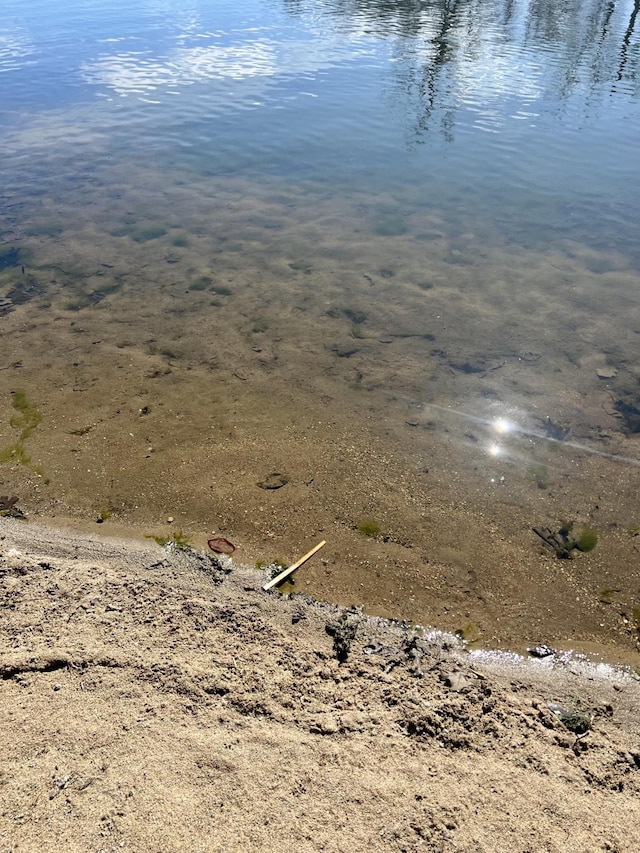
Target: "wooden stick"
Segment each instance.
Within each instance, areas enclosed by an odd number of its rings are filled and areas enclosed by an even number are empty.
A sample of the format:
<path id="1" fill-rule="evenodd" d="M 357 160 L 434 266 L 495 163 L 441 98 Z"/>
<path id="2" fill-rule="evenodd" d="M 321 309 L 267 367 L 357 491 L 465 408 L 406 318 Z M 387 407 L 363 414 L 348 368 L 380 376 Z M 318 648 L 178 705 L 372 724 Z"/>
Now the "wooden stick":
<path id="1" fill-rule="evenodd" d="M 298 568 L 309 559 L 327 543 L 324 539 L 294 564 L 284 570 L 279 574 L 268 582 L 262 587 L 265 592 L 281 582 L 294 572 Z"/>

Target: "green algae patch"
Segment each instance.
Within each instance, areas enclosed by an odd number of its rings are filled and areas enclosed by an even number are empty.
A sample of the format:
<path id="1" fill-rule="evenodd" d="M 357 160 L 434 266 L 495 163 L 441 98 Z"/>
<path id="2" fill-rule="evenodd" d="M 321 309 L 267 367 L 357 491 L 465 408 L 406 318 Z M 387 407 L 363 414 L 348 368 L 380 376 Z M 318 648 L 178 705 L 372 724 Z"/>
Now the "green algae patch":
<path id="1" fill-rule="evenodd" d="M 13 396 L 12 405 L 16 413 L 10 419 L 11 426 L 20 430 L 20 441 L 26 440 L 37 426 L 42 422 L 42 414 L 33 403 L 28 400 L 24 391 L 20 390 L 16 390 Z"/>
<path id="2" fill-rule="evenodd" d="M 585 528 L 580 533 L 578 537 L 576 538 L 574 547 L 583 552 L 588 552 L 594 549 L 598 541 L 598 532 L 590 528 Z"/>
<path id="3" fill-rule="evenodd" d="M 172 547 L 181 550 L 189 550 L 192 546 L 191 542 L 181 529 L 175 533 L 167 537 L 161 536 L 147 535 L 146 538 L 151 538 L 159 545 L 163 547 Z"/>
<path id="4" fill-rule="evenodd" d="M 365 538 L 375 538 L 380 535 L 381 529 L 379 524 L 373 519 L 367 518 L 360 521 L 357 526 L 358 531 L 361 536 Z"/>
<path id="5" fill-rule="evenodd" d="M 30 458 L 26 452 L 24 444 L 36 428 L 42 421 L 42 414 L 28 398 L 23 390 L 16 390 L 13 395 L 12 404 L 14 411 L 10 419 L 10 425 L 19 431 L 19 435 L 17 441 L 5 447 L 0 450 L 0 462 L 14 462 L 27 466 L 31 464 Z M 40 468 L 34 468 L 37 473 L 41 473 Z"/>

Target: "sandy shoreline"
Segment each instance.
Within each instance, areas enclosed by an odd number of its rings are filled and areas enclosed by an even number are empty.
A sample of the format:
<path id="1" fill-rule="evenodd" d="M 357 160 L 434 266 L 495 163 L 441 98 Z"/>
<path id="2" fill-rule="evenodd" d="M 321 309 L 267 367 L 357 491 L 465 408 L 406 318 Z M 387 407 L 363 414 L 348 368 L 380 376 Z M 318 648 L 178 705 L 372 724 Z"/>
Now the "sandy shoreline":
<path id="1" fill-rule="evenodd" d="M 467 653 L 453 638 L 422 633 L 298 595 L 290 599 L 261 591 L 264 574 L 235 565 L 222 569 L 198 552 L 183 553 L 142 542 L 106 539 L 4 519 L 0 521 L 0 576 L 2 580 L 2 732 L 0 792 L 0 850 L 133 851 L 358 850 L 403 851 L 631 851 L 640 819 L 639 682 L 635 673 L 569 658 L 539 662 L 481 652 Z M 552 711 L 554 703 L 594 721 L 585 734 L 570 731 Z"/>
<path id="2" fill-rule="evenodd" d="M 332 601 L 363 604 L 369 612 L 457 631 L 469 625 L 487 647 L 519 648 L 537 644 L 614 647 L 631 663 L 639 658 L 633 617 L 640 581 L 638 436 L 615 406 L 637 393 L 637 332 L 629 301 L 637 286 L 635 271 L 622 256 L 601 253 L 607 273 L 590 271 L 593 247 L 575 242 L 517 247 L 505 243 L 502 229 L 481 233 L 471 208 L 457 225 L 448 221 L 448 209 L 401 197 L 392 203 L 407 224 L 402 235 L 379 234 L 377 219 L 391 200 L 377 189 L 335 196 L 322 187 L 173 171 L 175 166 L 118 160 L 97 170 L 94 187 L 71 186 L 54 154 L 45 162 L 52 177 L 46 205 L 33 174 L 11 173 L 10 192 L 21 213 L 5 239 L 14 260 L 0 271 L 0 296 L 5 306 L 0 353 L 1 444 L 6 488 L 30 518 L 71 516 L 92 522 L 99 516 L 152 533 L 170 534 L 169 515 L 194 543 L 212 529 L 239 544 L 245 562 L 292 559 L 322 537 L 332 544 L 328 562 L 313 562 L 302 580 L 307 592 Z M 595 550 L 561 562 L 531 528 L 559 529 L 565 521 L 598 533 Z M 137 229 L 157 228 L 160 235 L 139 243 Z M 262 488 L 275 474 L 287 482 L 279 489 Z M 603 287 L 608 295 L 608 314 L 600 310 Z"/>

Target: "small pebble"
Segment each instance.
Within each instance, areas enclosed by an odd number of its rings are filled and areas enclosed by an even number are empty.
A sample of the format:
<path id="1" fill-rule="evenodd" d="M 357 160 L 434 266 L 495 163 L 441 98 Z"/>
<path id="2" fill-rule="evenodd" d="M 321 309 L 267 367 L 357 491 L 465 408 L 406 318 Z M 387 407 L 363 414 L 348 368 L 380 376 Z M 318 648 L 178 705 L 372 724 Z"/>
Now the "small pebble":
<path id="1" fill-rule="evenodd" d="M 167 523 L 173 523 L 174 519 L 174 517 L 173 516 L 169 516 L 167 519 Z"/>
<path id="2" fill-rule="evenodd" d="M 604 367 L 596 369 L 597 376 L 601 379 L 611 379 L 617 377 L 617 370 L 612 367 Z"/>

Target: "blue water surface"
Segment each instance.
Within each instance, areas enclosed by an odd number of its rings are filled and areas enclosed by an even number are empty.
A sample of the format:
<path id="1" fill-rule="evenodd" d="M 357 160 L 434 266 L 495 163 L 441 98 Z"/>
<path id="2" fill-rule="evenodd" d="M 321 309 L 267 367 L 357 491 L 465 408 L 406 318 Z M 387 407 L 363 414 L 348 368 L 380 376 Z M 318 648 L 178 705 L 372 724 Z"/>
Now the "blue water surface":
<path id="1" fill-rule="evenodd" d="M 73 0 L 66 2 L 6 0 L 0 36 L 0 122 L 4 133 L 53 113 L 110 134 L 112 157 L 121 157 L 137 146 L 194 166 L 228 174 L 281 175 L 333 183 L 337 192 L 374 182 L 377 187 L 420 186 L 444 200 L 459 200 L 461 190 L 486 214 L 499 219 L 506 208 L 527 220 L 529 202 L 545 201 L 536 228 L 548 224 L 549 202 L 561 206 L 557 219 L 576 217 L 575 225 L 600 234 L 603 241 L 630 240 L 636 226 L 637 141 L 640 137 L 638 68 L 637 3 L 588 0 L 570 3 L 495 0 L 448 2 L 336 2 L 283 2 L 275 0 L 140 2 Z"/>

